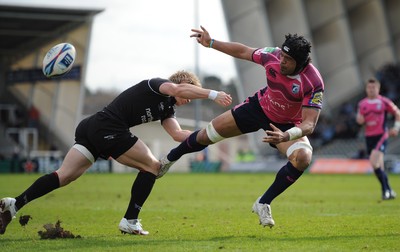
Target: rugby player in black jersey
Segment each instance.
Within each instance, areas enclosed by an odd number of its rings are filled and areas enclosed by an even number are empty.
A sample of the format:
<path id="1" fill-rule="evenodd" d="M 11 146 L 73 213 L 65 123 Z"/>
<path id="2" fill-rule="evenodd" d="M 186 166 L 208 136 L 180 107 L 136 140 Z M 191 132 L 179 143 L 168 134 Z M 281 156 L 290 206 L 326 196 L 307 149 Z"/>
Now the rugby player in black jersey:
<path id="1" fill-rule="evenodd" d="M 152 190 L 156 177 L 159 173 L 160 163 L 143 141 L 130 132 L 130 128 L 148 122 L 160 120 L 163 128 L 174 140 L 180 142 L 186 139 L 192 132 L 187 130 L 183 130 L 175 117 L 175 107 L 189 103 L 193 99 L 210 99 L 222 106 L 231 105 L 232 97 L 224 92 L 201 88 L 200 80 L 194 74 L 184 71 L 177 71 L 169 79 L 155 78 L 144 80 L 124 91 L 102 110 L 81 121 L 75 131 L 75 143 L 68 152 L 61 166 L 56 171 L 42 176 L 21 194 L 14 198 L 8 197 L 0 200 L 0 234 L 4 234 L 7 226 L 16 215 L 17 211 L 30 202 L 56 189 L 67 185 L 78 178 L 100 157 L 106 159 L 111 157 L 121 164 L 140 170 L 132 186 L 131 193 L 131 198 L 125 214 L 119 225 L 120 232 L 139 235 L 146 235 L 150 233 L 144 230 L 138 218 L 139 213 L 144 203 Z"/>

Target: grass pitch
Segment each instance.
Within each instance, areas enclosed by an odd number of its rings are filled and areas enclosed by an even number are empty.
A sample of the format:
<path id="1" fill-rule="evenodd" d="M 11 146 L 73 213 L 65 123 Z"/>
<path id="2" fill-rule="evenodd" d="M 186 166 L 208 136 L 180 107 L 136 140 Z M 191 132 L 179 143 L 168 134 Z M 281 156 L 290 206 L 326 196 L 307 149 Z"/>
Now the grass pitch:
<path id="1" fill-rule="evenodd" d="M 71 184 L 34 201 L 19 211 L 17 218 L 9 225 L 5 234 L 0 236 L 0 251 L 6 251 L 398 251 L 400 244 L 400 199 L 381 201 L 379 184 L 373 175 L 321 175 L 305 174 L 291 188 L 275 199 L 271 206 L 276 226 L 271 229 L 258 225 L 258 217 L 250 211 L 256 198 L 264 192 L 274 179 L 275 174 L 177 174 L 171 173 L 156 182 L 152 193 L 143 208 L 140 216 L 144 228 L 150 232 L 150 236 L 134 236 L 121 234 L 118 229 L 118 224 L 126 209 L 129 200 L 131 185 L 137 174 L 87 174 Z M 10 175 L 0 174 L 0 197 L 10 196 L 15 197 L 34 181 L 39 175 Z M 56 223 L 57 219 L 61 221 L 61 227 L 83 238 L 76 239 L 41 240 L 37 231 L 44 231 L 43 224 Z M 400 193 L 400 176 L 390 175 L 390 182 L 396 191 Z M 19 215 L 29 215 L 33 218 L 23 228 L 18 222 Z"/>

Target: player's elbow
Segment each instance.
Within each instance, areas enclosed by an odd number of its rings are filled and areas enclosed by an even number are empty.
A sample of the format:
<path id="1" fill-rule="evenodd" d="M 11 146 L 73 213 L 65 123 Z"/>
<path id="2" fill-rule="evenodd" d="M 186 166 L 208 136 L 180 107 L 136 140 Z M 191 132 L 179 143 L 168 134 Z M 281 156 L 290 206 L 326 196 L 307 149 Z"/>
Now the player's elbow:
<path id="1" fill-rule="evenodd" d="M 179 86 L 180 85 L 175 85 L 177 84 L 168 86 L 168 95 L 175 97 L 180 97 L 180 93 L 182 92 Z"/>
<path id="2" fill-rule="evenodd" d="M 245 50 L 238 52 L 238 54 L 236 55 L 236 59 L 237 58 L 244 60 L 252 61 L 252 52 L 251 52 L 247 50 Z"/>

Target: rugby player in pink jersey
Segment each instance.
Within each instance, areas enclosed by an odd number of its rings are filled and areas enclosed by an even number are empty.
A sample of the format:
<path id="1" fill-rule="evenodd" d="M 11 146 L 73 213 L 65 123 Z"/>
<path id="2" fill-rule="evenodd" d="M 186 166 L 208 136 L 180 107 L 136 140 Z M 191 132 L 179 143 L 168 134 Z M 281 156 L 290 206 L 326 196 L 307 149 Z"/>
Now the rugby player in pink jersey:
<path id="1" fill-rule="evenodd" d="M 356 120 L 361 125 L 365 125 L 365 134 L 367 150 L 369 155 L 369 159 L 375 174 L 381 184 L 382 194 L 382 200 L 394 199 L 396 197 L 396 193 L 391 188 L 389 184 L 387 175 L 384 169 L 384 155 L 387 144 L 387 140 L 389 136 L 397 136 L 400 129 L 400 110 L 391 100 L 379 94 L 380 90 L 380 84 L 378 80 L 374 79 L 369 79 L 366 84 L 366 93 L 367 97 L 361 100 L 358 104 L 358 110 Z M 395 122 L 393 127 L 389 131 L 387 127 L 387 113 L 392 113 L 395 117 Z"/>
<path id="2" fill-rule="evenodd" d="M 312 153 L 313 149 L 307 137 L 314 131 L 322 106 L 324 83 L 318 70 L 311 64 L 309 55 L 311 47 L 310 43 L 302 36 L 288 34 L 281 48 L 276 47 L 252 48 L 238 42 L 225 42 L 213 39 L 204 27 L 200 29 L 193 29 L 191 37 L 195 37 L 199 43 L 206 47 L 212 48 L 236 58 L 251 61 L 264 67 L 267 81 L 266 85 L 233 109 L 218 116 L 209 123 L 207 127 L 193 133 L 181 144 L 160 160 L 162 165 L 158 177 L 163 176 L 174 162 L 184 154 L 203 150 L 208 146 L 224 139 L 260 130 L 264 130 L 266 134 L 262 141 L 271 145 L 287 156 L 288 162 L 278 171 L 275 180 L 265 193 L 256 200 L 252 209 L 259 217 L 260 225 L 272 227 L 275 223 L 272 217 L 270 205 L 273 199 L 283 192 L 297 180 L 309 166 L 312 159 Z"/>

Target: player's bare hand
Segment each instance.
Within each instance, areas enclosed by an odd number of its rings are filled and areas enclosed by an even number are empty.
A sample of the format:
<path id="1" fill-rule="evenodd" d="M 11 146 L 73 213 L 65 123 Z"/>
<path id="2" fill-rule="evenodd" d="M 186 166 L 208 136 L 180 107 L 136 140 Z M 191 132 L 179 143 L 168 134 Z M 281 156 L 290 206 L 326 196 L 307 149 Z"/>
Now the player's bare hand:
<path id="1" fill-rule="evenodd" d="M 189 37 L 195 37 L 198 43 L 199 43 L 206 47 L 209 47 L 211 40 L 211 38 L 207 30 L 202 26 L 200 26 L 201 30 L 199 29 L 191 29 L 192 32 L 195 32 Z"/>
<path id="2" fill-rule="evenodd" d="M 222 91 L 219 91 L 217 95 L 217 96 L 214 101 L 218 104 L 225 107 L 231 105 L 232 101 L 232 99 L 231 95 L 226 93 Z"/>
<path id="3" fill-rule="evenodd" d="M 271 129 L 272 127 L 272 131 L 270 130 L 266 130 L 266 136 L 262 138 L 264 139 L 261 141 L 268 143 L 275 144 L 279 144 L 279 143 L 288 141 L 289 138 L 288 133 L 284 132 L 281 131 L 281 130 L 271 123 L 270 124 Z"/>

